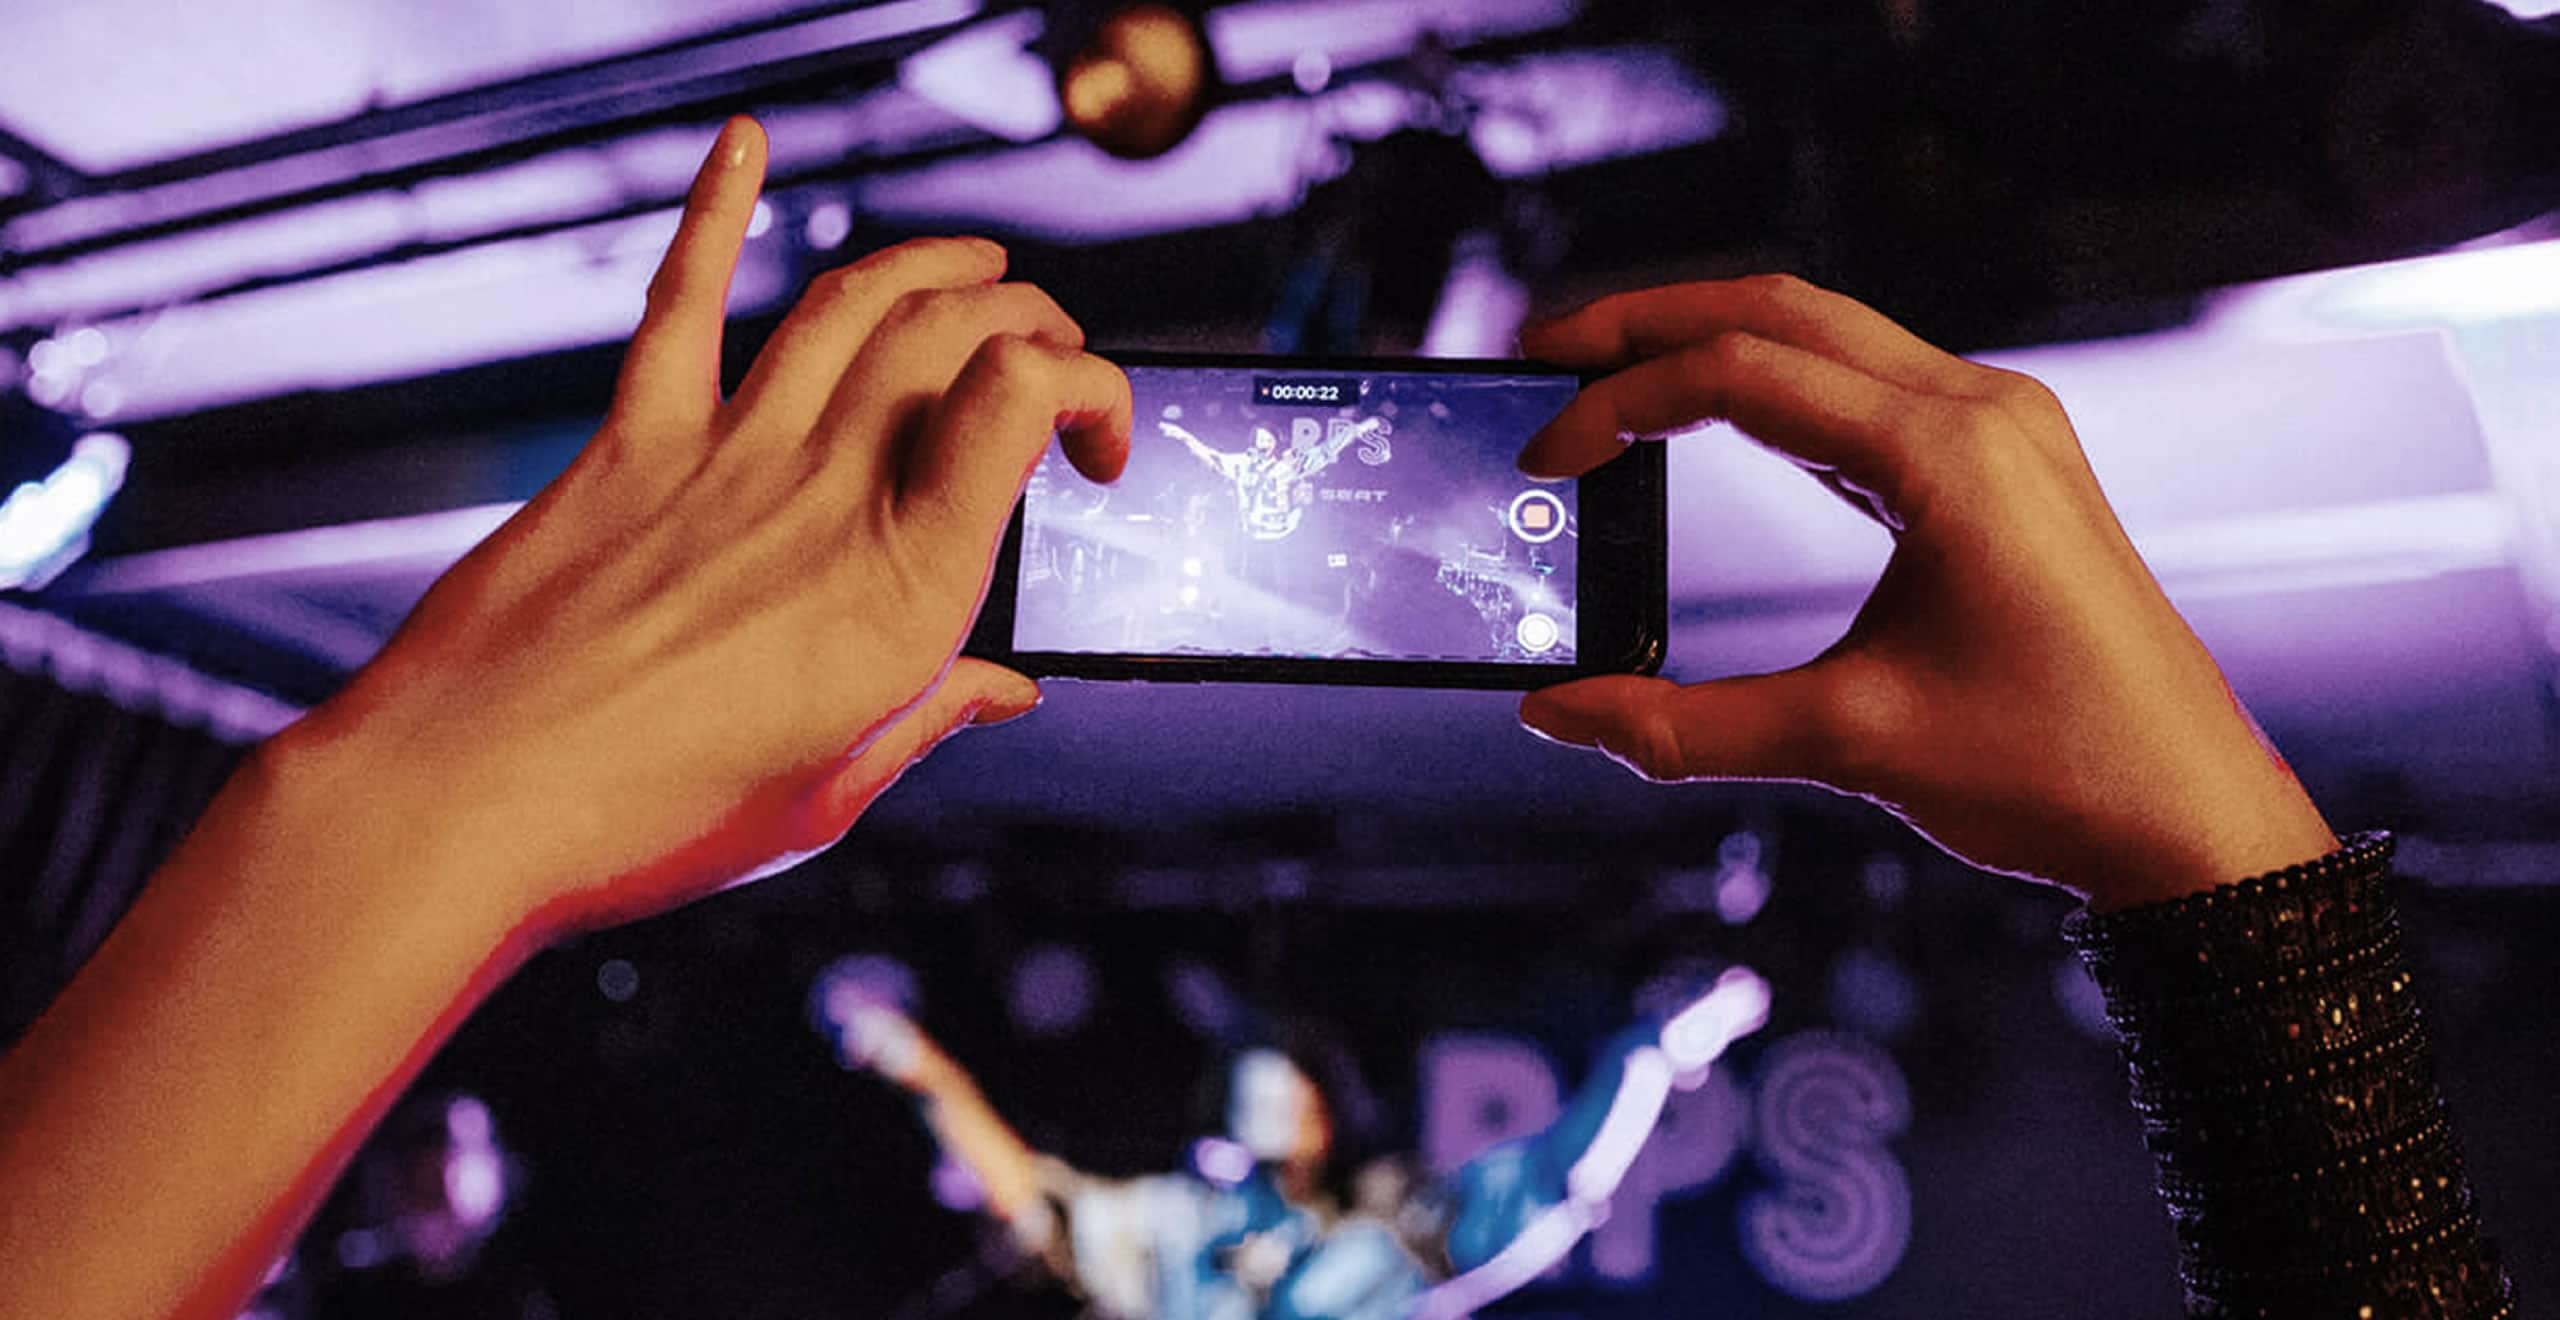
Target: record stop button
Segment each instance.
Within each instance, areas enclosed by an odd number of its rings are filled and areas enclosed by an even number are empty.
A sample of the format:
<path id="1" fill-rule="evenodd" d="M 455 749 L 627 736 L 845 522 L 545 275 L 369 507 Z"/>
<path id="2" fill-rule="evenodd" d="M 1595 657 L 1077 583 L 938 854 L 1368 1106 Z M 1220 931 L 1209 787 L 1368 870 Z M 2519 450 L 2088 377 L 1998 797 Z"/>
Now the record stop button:
<path id="1" fill-rule="evenodd" d="M 1522 648 L 1533 654 L 1542 654 L 1554 648 L 1561 639 L 1561 630 L 1556 619 L 1543 613 L 1532 612 L 1521 616 L 1515 627 L 1515 636 Z"/>
<path id="2" fill-rule="evenodd" d="M 1533 545 L 1551 541 L 1565 532 L 1567 519 L 1565 507 L 1560 498 L 1547 490 L 1532 488 L 1521 492 L 1509 505 L 1507 523 L 1516 536 Z"/>

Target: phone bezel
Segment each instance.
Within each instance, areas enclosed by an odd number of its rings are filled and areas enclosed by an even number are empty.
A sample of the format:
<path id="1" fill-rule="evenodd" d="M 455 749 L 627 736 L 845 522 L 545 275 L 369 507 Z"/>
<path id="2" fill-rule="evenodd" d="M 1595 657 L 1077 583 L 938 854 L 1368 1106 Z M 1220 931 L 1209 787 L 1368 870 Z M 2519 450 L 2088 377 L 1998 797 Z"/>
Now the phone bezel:
<path id="1" fill-rule="evenodd" d="M 1594 674 L 1658 672 L 1663 660 L 1667 627 L 1663 447 L 1636 443 L 1615 459 L 1578 479 L 1577 609 L 1580 629 L 1576 660 L 1568 665 L 1466 661 L 1190 656 L 1014 650 L 1010 645 L 1015 619 L 1025 510 L 1018 499 L 993 566 L 987 596 L 963 653 L 1002 662 L 1030 676 L 1122 681 L 1229 682 L 1527 690 Z M 1490 375 L 1547 374 L 1574 377 L 1586 388 L 1595 376 L 1529 360 L 1338 356 L 1294 356 L 1127 350 L 1099 354 L 1124 367 L 1259 369 L 1311 374 L 1330 371 Z"/>

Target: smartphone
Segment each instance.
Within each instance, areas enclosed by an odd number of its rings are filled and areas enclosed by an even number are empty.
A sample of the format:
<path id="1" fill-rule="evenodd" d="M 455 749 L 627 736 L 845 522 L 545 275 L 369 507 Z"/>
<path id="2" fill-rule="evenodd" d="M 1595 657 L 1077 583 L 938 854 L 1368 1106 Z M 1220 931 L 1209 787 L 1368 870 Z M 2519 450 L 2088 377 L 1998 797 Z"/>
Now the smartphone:
<path id="1" fill-rule="evenodd" d="M 1125 352 L 1104 354 L 1126 370 L 1136 404 L 1129 460 L 1117 483 L 1088 482 L 1054 448 L 1036 468 L 998 555 L 986 604 L 966 650 L 1040 677 L 1527 689 L 1588 674 L 1657 671 L 1665 642 L 1663 448 L 1641 444 L 1576 481 L 1535 482 L 1514 464 L 1523 443 L 1562 409 L 1584 382 L 1572 371 L 1513 361 L 1312 358 Z"/>

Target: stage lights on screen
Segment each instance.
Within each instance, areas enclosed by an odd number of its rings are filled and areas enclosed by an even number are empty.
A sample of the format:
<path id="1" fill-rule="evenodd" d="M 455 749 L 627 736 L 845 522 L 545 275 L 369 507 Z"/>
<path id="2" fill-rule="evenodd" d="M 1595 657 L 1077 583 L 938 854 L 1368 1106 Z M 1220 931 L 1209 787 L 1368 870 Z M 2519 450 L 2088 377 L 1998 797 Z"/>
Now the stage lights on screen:
<path id="1" fill-rule="evenodd" d="M 40 589 L 87 551 L 89 531 L 123 483 L 130 458 L 130 446 L 121 436 L 94 432 L 76 441 L 68 458 L 44 479 L 22 483 L 0 504 L 0 588 Z"/>

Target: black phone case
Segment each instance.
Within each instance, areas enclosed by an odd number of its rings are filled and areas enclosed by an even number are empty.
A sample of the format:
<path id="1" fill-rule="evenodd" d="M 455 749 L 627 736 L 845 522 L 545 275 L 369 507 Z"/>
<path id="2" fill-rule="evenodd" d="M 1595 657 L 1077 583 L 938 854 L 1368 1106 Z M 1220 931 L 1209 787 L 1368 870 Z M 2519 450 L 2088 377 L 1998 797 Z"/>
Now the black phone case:
<path id="1" fill-rule="evenodd" d="M 1666 581 L 1663 447 L 1640 443 L 1579 480 L 1583 530 L 1576 594 L 1584 632 L 1576 661 L 1568 665 L 1457 661 L 1123 654 L 1013 650 L 1012 645 L 1023 536 L 1023 509 L 1017 504 L 990 576 L 989 594 L 963 653 L 1003 663 L 1031 676 L 1123 681 L 1277 683 L 1508 690 L 1526 690 L 1596 674 L 1658 672 L 1666 650 Z M 1300 357 L 1126 351 L 1101 354 L 1123 366 L 1269 369 L 1299 374 L 1330 371 L 1513 374 L 1539 365 L 1512 360 L 1463 359 Z"/>

